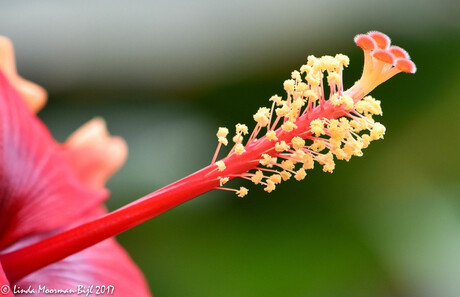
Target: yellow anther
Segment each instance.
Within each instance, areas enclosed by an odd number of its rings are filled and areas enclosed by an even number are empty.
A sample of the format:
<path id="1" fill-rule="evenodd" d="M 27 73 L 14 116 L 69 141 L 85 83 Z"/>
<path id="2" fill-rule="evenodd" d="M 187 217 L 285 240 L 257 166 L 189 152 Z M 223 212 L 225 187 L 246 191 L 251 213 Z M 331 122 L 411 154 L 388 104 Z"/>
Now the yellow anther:
<path id="1" fill-rule="evenodd" d="M 266 154 L 262 154 L 262 159 L 259 161 L 261 165 L 263 165 L 270 168 L 273 167 L 274 163 L 275 165 L 277 161 L 277 158 L 275 157 L 271 157 L 270 155 Z"/>
<path id="2" fill-rule="evenodd" d="M 256 122 L 262 127 L 264 127 L 268 125 L 269 119 L 270 109 L 269 109 L 265 107 L 261 107 L 258 111 L 253 117 Z"/>
<path id="3" fill-rule="evenodd" d="M 220 172 L 224 171 L 226 168 L 226 167 L 225 163 L 221 160 L 219 161 L 218 161 L 215 163 L 217 167 Z"/>
<path id="4" fill-rule="evenodd" d="M 343 95 L 342 98 L 342 100 L 344 104 L 344 108 L 347 110 L 348 110 L 352 109 L 354 105 L 354 101 L 353 100 L 350 96 L 346 95 Z"/>
<path id="5" fill-rule="evenodd" d="M 324 128 L 324 124 L 322 120 L 320 119 L 316 119 L 312 121 L 311 120 L 310 127 L 311 132 L 317 136 L 324 135 L 325 133 Z"/>
<path id="6" fill-rule="evenodd" d="M 366 96 L 363 100 L 368 103 L 368 112 L 371 114 L 378 115 L 382 115 L 381 105 L 380 104 L 381 102 L 377 100 L 370 96 Z"/>
<path id="7" fill-rule="evenodd" d="M 341 127 L 345 130 L 350 131 L 351 129 L 350 122 L 347 117 L 343 117 L 339 119 L 340 124 L 340 128 Z"/>
<path id="8" fill-rule="evenodd" d="M 267 154 L 263 154 L 262 157 L 262 158 L 264 158 L 259 160 L 260 164 L 266 166 L 270 164 L 271 160 L 271 156 Z"/>
<path id="9" fill-rule="evenodd" d="M 296 70 L 294 70 L 291 74 L 291 78 L 295 80 L 296 82 L 300 82 L 302 80 L 300 72 Z"/>
<path id="10" fill-rule="evenodd" d="M 305 154 L 304 158 L 302 160 L 303 164 L 303 168 L 307 170 L 315 168 L 314 167 L 314 160 L 311 154 Z"/>
<path id="11" fill-rule="evenodd" d="M 274 184 L 278 184 L 281 183 L 282 179 L 281 175 L 279 174 L 273 174 L 275 175 L 271 175 L 269 178 L 269 180 L 271 180 Z"/>
<path id="12" fill-rule="evenodd" d="M 235 152 L 237 155 L 241 155 L 242 154 L 246 151 L 244 147 L 241 143 L 237 143 L 239 144 L 236 144 L 235 148 Z"/>
<path id="13" fill-rule="evenodd" d="M 318 94 L 315 92 L 311 90 L 309 90 L 304 93 L 305 98 L 306 97 L 313 101 L 313 102 L 317 100 L 318 98 Z"/>
<path id="14" fill-rule="evenodd" d="M 285 90 L 288 94 L 292 94 L 294 91 L 295 81 L 292 79 L 288 80 L 285 80 L 284 84 L 283 85 Z"/>
<path id="15" fill-rule="evenodd" d="M 228 142 L 227 138 L 220 136 L 218 138 L 218 142 L 221 143 L 226 146 L 228 143 Z"/>
<path id="16" fill-rule="evenodd" d="M 297 85 L 296 89 L 296 93 L 297 91 L 300 95 L 304 95 L 305 93 L 305 92 L 309 91 L 309 88 L 307 84 L 303 82 L 301 82 Z"/>
<path id="17" fill-rule="evenodd" d="M 290 179 L 291 175 L 290 173 L 284 170 L 280 173 L 280 174 L 283 180 L 285 181 L 289 179 Z"/>
<path id="18" fill-rule="evenodd" d="M 318 61 L 318 58 L 314 57 L 316 56 L 310 55 L 307 58 L 307 65 L 311 67 Z"/>
<path id="19" fill-rule="evenodd" d="M 335 72 L 331 72 L 327 77 L 327 79 L 330 84 L 332 83 L 336 84 L 340 84 L 342 82 L 341 77 L 340 75 Z"/>
<path id="20" fill-rule="evenodd" d="M 331 96 L 329 100 L 332 105 L 337 106 L 341 105 L 343 102 L 343 96 L 340 95 L 336 93 Z"/>
<path id="21" fill-rule="evenodd" d="M 343 148 L 344 152 L 349 156 L 351 157 L 353 155 L 357 156 L 361 156 L 362 155 L 362 151 L 361 150 L 363 146 L 363 143 L 361 139 L 356 140 L 352 138 L 349 139 L 348 138 Z"/>
<path id="22" fill-rule="evenodd" d="M 295 167 L 294 163 L 292 162 L 294 161 L 289 160 L 285 160 L 281 162 L 281 167 L 285 170 L 293 170 Z"/>
<path id="23" fill-rule="evenodd" d="M 326 71 L 332 72 L 336 70 L 338 68 L 339 64 L 339 63 L 334 57 L 330 56 L 324 56 L 320 58 L 320 64 L 321 70 Z"/>
<path id="24" fill-rule="evenodd" d="M 218 130 L 217 135 L 216 133 L 217 137 L 224 137 L 224 138 L 228 135 L 229 131 L 227 128 L 223 127 L 219 127 Z"/>
<path id="25" fill-rule="evenodd" d="M 236 133 L 241 133 L 245 135 L 248 134 L 248 127 L 244 124 L 237 124 L 236 127 Z"/>
<path id="26" fill-rule="evenodd" d="M 227 177 L 221 178 L 223 177 L 219 177 L 220 186 L 222 186 L 228 182 L 229 180 L 229 178 Z"/>
<path id="27" fill-rule="evenodd" d="M 290 149 L 289 145 L 287 145 L 285 141 L 282 141 L 275 144 L 275 150 L 278 152 L 288 151 Z"/>
<path id="28" fill-rule="evenodd" d="M 339 125 L 339 121 L 335 119 L 331 119 L 328 125 L 328 131 L 331 137 L 331 139 L 337 140 L 341 140 L 340 141 L 344 138 L 346 134 L 346 130 L 344 127 L 340 126 Z"/>
<path id="29" fill-rule="evenodd" d="M 277 95 L 273 95 L 269 100 L 270 101 L 272 101 L 276 103 L 277 106 L 278 104 L 278 106 L 282 104 L 282 99 L 281 97 Z"/>
<path id="30" fill-rule="evenodd" d="M 335 119 L 330 119 L 329 121 L 328 119 L 328 123 L 327 125 L 328 129 L 332 129 L 334 127 L 338 127 L 339 123 L 339 120 Z"/>
<path id="31" fill-rule="evenodd" d="M 301 160 L 302 160 L 305 154 L 306 153 L 302 150 L 296 150 L 295 152 L 291 154 L 291 157 L 295 159 L 300 161 Z"/>
<path id="32" fill-rule="evenodd" d="M 301 150 L 305 145 L 305 140 L 298 136 L 292 138 L 291 143 L 292 141 L 292 147 L 296 150 Z"/>
<path id="33" fill-rule="evenodd" d="M 336 60 L 341 64 L 346 67 L 348 67 L 349 63 L 349 59 L 348 56 L 341 54 L 337 54 L 335 57 Z"/>
<path id="34" fill-rule="evenodd" d="M 338 160 L 344 160 L 347 156 L 347 155 L 342 149 L 338 148 L 335 148 L 333 152 Z"/>
<path id="35" fill-rule="evenodd" d="M 259 184 L 263 178 L 264 177 L 262 171 L 259 170 L 254 173 L 256 174 L 251 177 L 251 181 L 255 184 Z"/>
<path id="36" fill-rule="evenodd" d="M 323 166 L 323 170 L 324 172 L 328 172 L 332 173 L 335 168 L 335 164 L 332 160 L 332 162 L 328 162 Z"/>
<path id="37" fill-rule="evenodd" d="M 237 144 L 242 142 L 243 140 L 243 136 L 240 134 L 236 134 L 233 138 L 233 142 Z"/>
<path id="38" fill-rule="evenodd" d="M 294 124 L 296 121 L 298 116 L 299 110 L 299 109 L 292 108 L 290 112 L 287 117 L 289 121 L 293 122 Z"/>
<path id="39" fill-rule="evenodd" d="M 239 196 L 237 197 L 241 197 L 241 198 L 247 195 L 248 193 L 248 189 L 244 187 L 240 187 L 240 188 L 237 192 L 236 190 L 236 194 Z"/>
<path id="40" fill-rule="evenodd" d="M 313 144 L 311 145 L 310 146 L 310 147 L 313 151 L 320 152 L 326 148 L 326 143 L 324 141 L 320 140 L 314 140 Z"/>
<path id="41" fill-rule="evenodd" d="M 371 105 L 367 102 L 362 100 L 358 102 L 354 105 L 354 107 L 358 112 L 363 114 L 364 113 L 368 113 L 370 106 Z"/>
<path id="42" fill-rule="evenodd" d="M 354 132 L 360 132 L 362 130 L 360 122 L 355 120 L 351 120 L 350 122 L 350 126 L 352 127 Z"/>
<path id="43" fill-rule="evenodd" d="M 371 141 L 371 139 L 370 135 L 366 134 L 363 134 L 361 137 L 361 138 L 363 142 L 363 148 L 367 148 Z"/>
<path id="44" fill-rule="evenodd" d="M 306 175 L 306 173 L 305 169 L 302 168 L 298 170 L 294 176 L 295 179 L 299 181 L 304 179 Z"/>
<path id="45" fill-rule="evenodd" d="M 357 120 L 352 120 L 350 121 L 350 125 L 353 129 L 354 132 L 359 132 L 363 130 L 367 129 L 368 125 L 366 118 L 360 118 Z"/>
<path id="46" fill-rule="evenodd" d="M 324 165 L 323 167 L 323 171 L 332 173 L 335 167 L 335 164 L 333 158 L 333 154 L 330 152 L 325 155 L 322 155 L 320 163 Z"/>
<path id="47" fill-rule="evenodd" d="M 267 132 L 266 135 L 266 139 L 270 141 L 277 141 L 278 139 L 276 135 L 276 132 L 272 130 L 271 130 Z"/>
<path id="48" fill-rule="evenodd" d="M 297 127 L 294 123 L 290 121 L 286 121 L 281 127 L 283 131 L 287 132 L 291 132 L 293 130 L 297 128 Z"/>
<path id="49" fill-rule="evenodd" d="M 293 101 L 293 109 L 296 109 L 296 114 L 297 112 L 297 111 L 301 109 L 305 104 L 305 101 L 303 99 L 299 98 Z"/>
<path id="50" fill-rule="evenodd" d="M 320 82 L 320 78 L 318 76 L 314 76 L 313 73 L 309 73 L 306 78 L 307 82 L 311 85 L 314 86 L 319 86 Z"/>
<path id="51" fill-rule="evenodd" d="M 364 129 L 368 129 L 368 128 L 370 124 L 367 119 L 363 117 L 364 118 L 360 118 L 359 120 L 361 124 L 363 131 Z"/>
<path id="52" fill-rule="evenodd" d="M 370 135 L 371 140 L 375 140 L 383 138 L 386 129 L 385 128 L 382 124 L 376 122 L 372 128 Z"/>
<path id="53" fill-rule="evenodd" d="M 331 146 L 331 149 L 335 150 L 340 148 L 342 143 L 343 138 L 332 138 L 328 140 L 330 141 L 329 142 Z"/>
<path id="54" fill-rule="evenodd" d="M 271 192 L 276 188 L 276 186 L 274 182 L 270 180 L 265 181 L 267 182 L 267 186 L 263 189 L 266 191 L 270 193 Z"/>
<path id="55" fill-rule="evenodd" d="M 311 66 L 306 65 L 302 65 L 300 69 L 300 72 L 303 73 L 307 73 L 311 71 L 312 70 Z"/>
<path id="56" fill-rule="evenodd" d="M 282 117 L 288 115 L 291 110 L 291 108 L 285 103 L 282 104 L 284 105 L 280 108 L 278 108 L 274 111 L 276 111 L 277 116 Z"/>

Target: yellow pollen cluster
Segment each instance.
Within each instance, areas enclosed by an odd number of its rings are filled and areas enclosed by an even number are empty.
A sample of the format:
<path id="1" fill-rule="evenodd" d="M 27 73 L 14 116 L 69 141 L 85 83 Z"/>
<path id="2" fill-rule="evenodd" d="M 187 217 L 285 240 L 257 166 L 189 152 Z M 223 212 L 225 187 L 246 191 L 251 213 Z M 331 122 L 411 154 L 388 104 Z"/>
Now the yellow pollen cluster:
<path id="1" fill-rule="evenodd" d="M 349 110 L 353 108 L 354 107 L 354 103 L 352 98 L 349 96 L 336 93 L 332 96 L 331 97 L 329 101 L 332 105 L 337 106 L 338 106 L 342 105 L 345 110 Z"/>
<path id="2" fill-rule="evenodd" d="M 294 92 L 295 80 L 291 79 L 290 80 L 286 80 L 284 83 L 284 87 L 285 91 L 289 94 L 292 94 Z M 299 76 L 300 78 L 300 73 Z"/>
<path id="3" fill-rule="evenodd" d="M 323 135 L 325 134 L 324 129 L 324 122 L 320 119 L 316 119 L 312 121 L 311 120 L 310 127 L 311 132 L 317 136 Z"/>
<path id="4" fill-rule="evenodd" d="M 262 157 L 262 158 L 264 158 L 259 161 L 261 165 L 263 165 L 269 168 L 273 167 L 274 163 L 275 165 L 277 161 L 277 158 L 275 157 L 273 157 L 267 154 L 263 154 Z"/>
<path id="5" fill-rule="evenodd" d="M 218 142 L 226 146 L 228 143 L 228 141 L 226 137 L 227 136 L 229 132 L 227 128 L 223 127 L 219 127 L 217 134 L 216 134 L 218 138 Z"/>
<path id="6" fill-rule="evenodd" d="M 257 123 L 259 125 L 262 127 L 264 127 L 268 125 L 270 114 L 270 109 L 269 109 L 265 107 L 261 107 L 258 111 L 253 117 L 254 119 Z"/>
<path id="7" fill-rule="evenodd" d="M 294 161 L 289 160 L 285 160 L 281 162 L 281 168 L 283 168 L 285 170 L 293 170 L 295 167 L 294 163 L 292 162 Z"/>
<path id="8" fill-rule="evenodd" d="M 324 172 L 332 172 L 335 168 L 335 159 L 348 161 L 353 156 L 362 156 L 362 149 L 367 147 L 372 140 L 383 138 L 385 128 L 380 124 L 373 121 L 372 116 L 381 114 L 380 102 L 369 96 L 357 101 L 345 92 L 343 92 L 342 79 L 342 71 L 349 63 L 348 57 L 340 54 L 334 57 L 328 56 L 317 58 L 309 55 L 307 64 L 302 66 L 300 71 L 295 71 L 291 74 L 292 78 L 283 82 L 287 95 L 287 99 L 283 100 L 277 95 L 270 98 L 274 106 L 280 106 L 274 110 L 277 117 L 273 126 L 265 121 L 274 112 L 265 108 L 259 109 L 254 118 L 260 126 L 269 126 L 263 140 L 274 142 L 273 150 L 275 155 L 264 153 L 259 161 L 260 165 L 267 167 L 272 174 L 266 175 L 259 169 L 249 179 L 255 184 L 265 184 L 264 190 L 270 192 L 274 190 L 276 185 L 293 177 L 297 180 L 303 180 L 307 175 L 306 170 L 314 169 L 314 163 L 319 162 Z M 329 104 L 342 111 L 345 116 L 338 118 L 317 118 L 310 121 L 307 131 L 289 139 L 283 138 L 283 132 L 291 132 L 298 128 L 296 123 L 301 115 L 322 104 Z M 327 72 L 327 77 L 331 90 L 329 100 L 323 95 L 322 88 L 323 72 Z M 278 130 L 274 127 L 278 122 L 282 123 Z M 306 83 L 302 81 L 301 74 L 305 74 Z M 368 134 L 360 133 L 366 130 L 370 130 Z M 284 159 L 278 164 L 278 158 Z M 296 169 L 298 163 L 300 168 Z M 280 171 L 274 169 L 279 167 Z"/>
<path id="9" fill-rule="evenodd" d="M 241 155 L 242 154 L 246 151 L 244 147 L 241 143 L 237 143 L 239 144 L 236 144 L 235 148 L 235 152 L 237 155 Z"/>
<path id="10" fill-rule="evenodd" d="M 271 130 L 267 132 L 266 135 L 266 139 L 272 141 L 277 141 L 278 139 L 276 135 L 276 132 L 272 130 Z"/>
<path id="11" fill-rule="evenodd" d="M 280 172 L 281 178 L 282 176 L 283 181 L 287 181 L 289 178 L 290 180 L 291 174 L 285 170 L 284 170 Z"/>
<path id="12" fill-rule="evenodd" d="M 262 180 L 264 177 L 263 173 L 261 172 L 263 171 L 258 170 L 258 172 L 257 170 L 253 176 L 252 175 L 251 181 L 255 184 L 259 184 Z"/>
<path id="13" fill-rule="evenodd" d="M 271 175 L 269 178 L 269 180 L 271 180 L 274 184 L 278 184 L 281 183 L 282 179 L 280 174 L 273 174 L 275 175 Z"/>
<path id="14" fill-rule="evenodd" d="M 291 132 L 293 130 L 297 128 L 296 124 L 294 124 L 294 123 L 290 121 L 286 121 L 281 127 L 283 131 L 287 132 Z"/>
<path id="15" fill-rule="evenodd" d="M 382 109 L 381 111 L 380 101 L 376 100 L 370 96 L 366 96 L 363 100 L 359 101 L 355 106 L 356 111 L 360 113 L 365 115 L 367 117 L 374 115 L 382 115 Z"/>
<path id="16" fill-rule="evenodd" d="M 237 197 L 241 197 L 241 198 L 247 195 L 248 193 L 248 189 L 244 187 L 240 187 L 240 188 L 237 192 L 236 190 L 236 194 L 239 196 Z"/>
<path id="17" fill-rule="evenodd" d="M 371 141 L 384 138 L 385 128 L 382 124 L 374 121 L 373 116 L 382 115 L 381 103 L 362 90 L 372 90 L 376 85 L 372 82 L 373 72 L 382 72 L 377 80 L 387 79 L 398 72 L 390 65 L 384 65 L 377 61 L 390 61 L 393 54 L 396 62 L 400 59 L 398 71 L 415 72 L 415 65 L 410 64 L 408 58 L 400 58 L 405 54 L 401 49 L 389 48 L 379 34 L 369 33 L 368 35 L 359 37 L 357 43 L 364 50 L 366 59 L 374 64 L 366 64 L 362 78 L 351 89 L 343 90 L 343 69 L 349 65 L 349 58 L 342 54 L 320 57 L 308 56 L 306 64 L 291 73 L 291 78 L 284 81 L 283 86 L 286 93 L 285 99 L 277 95 L 270 97 L 272 108 L 260 107 L 253 117 L 257 124 L 247 142 L 243 146 L 243 136 L 249 133 L 248 126 L 241 124 L 236 124 L 236 134 L 233 138 L 235 145 L 230 153 L 243 156 L 236 160 L 244 163 L 244 157 L 248 156 L 247 164 L 258 164 L 246 173 L 233 173 L 251 181 L 255 184 L 262 184 L 267 192 L 273 191 L 278 184 L 293 177 L 297 180 L 303 180 L 307 174 L 307 170 L 312 170 L 317 162 L 324 172 L 332 172 L 336 168 L 335 160 L 349 160 L 353 156 L 361 156 L 363 149 L 367 148 Z M 227 144 L 228 129 L 220 127 L 217 136 L 220 144 Z M 220 172 L 227 168 L 223 161 L 214 162 Z M 242 186 L 236 193 L 240 197 L 246 196 L 248 190 Z M 221 187 L 229 178 L 219 178 Z M 326 92 L 324 83 L 330 88 Z M 373 49 L 373 56 L 368 56 Z M 262 131 L 262 136 L 258 136 Z"/>
<path id="18" fill-rule="evenodd" d="M 273 191 L 274 189 L 275 191 L 276 186 L 274 182 L 272 180 L 268 179 L 266 182 L 266 187 L 263 189 L 269 193 Z"/>
<path id="19" fill-rule="evenodd" d="M 306 175 L 306 173 L 305 169 L 302 168 L 298 170 L 294 176 L 295 179 L 299 181 L 304 179 Z"/>
<path id="20" fill-rule="evenodd" d="M 226 167 L 225 163 L 221 160 L 219 161 L 218 161 L 215 163 L 217 167 L 220 172 L 224 171 L 226 168 Z"/>
<path id="21" fill-rule="evenodd" d="M 228 182 L 229 180 L 228 176 L 227 178 L 226 176 L 225 178 L 219 177 L 220 186 L 222 186 Z"/>
<path id="22" fill-rule="evenodd" d="M 291 110 L 291 109 L 284 101 L 281 108 L 277 108 L 275 112 L 278 117 L 283 117 L 289 114 Z"/>
<path id="23" fill-rule="evenodd" d="M 269 101 L 273 101 L 273 102 L 277 104 L 275 105 L 281 105 L 282 103 L 282 97 L 281 97 L 277 95 L 273 95 L 269 100 Z"/>
<path id="24" fill-rule="evenodd" d="M 305 140 L 300 137 L 296 136 L 297 137 L 292 138 L 291 143 L 292 141 L 292 145 L 295 150 L 302 150 L 305 145 Z"/>
<path id="25" fill-rule="evenodd" d="M 241 133 L 245 135 L 248 134 L 248 127 L 244 124 L 237 124 L 236 127 L 236 132 L 237 134 L 241 134 Z"/>
<path id="26" fill-rule="evenodd" d="M 303 168 L 307 170 L 315 168 L 314 167 L 314 160 L 312 155 L 310 154 L 306 154 L 302 159 L 303 164 Z"/>
<path id="27" fill-rule="evenodd" d="M 285 141 L 280 141 L 282 142 L 277 142 L 275 145 L 275 151 L 279 152 L 288 151 L 290 149 L 289 145 L 287 145 Z"/>

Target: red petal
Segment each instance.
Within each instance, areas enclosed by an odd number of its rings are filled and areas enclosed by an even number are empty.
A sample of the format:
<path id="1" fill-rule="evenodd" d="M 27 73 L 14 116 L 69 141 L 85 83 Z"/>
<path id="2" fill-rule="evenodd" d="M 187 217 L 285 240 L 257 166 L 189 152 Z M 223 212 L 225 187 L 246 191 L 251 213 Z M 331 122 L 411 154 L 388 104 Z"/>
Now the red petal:
<path id="1" fill-rule="evenodd" d="M 0 251 L 20 238 L 32 234 L 45 231 L 68 224 L 82 213 L 100 204 L 107 194 L 105 190 L 96 192 L 88 190 L 77 177 L 66 159 L 42 122 L 33 114 L 28 109 L 20 96 L 12 87 L 4 75 L 0 71 Z"/>
<path id="2" fill-rule="evenodd" d="M 0 264 L 0 296 L 10 297 L 14 297 L 14 296 L 11 291 L 10 284 L 6 277 L 2 268 L 1 262 Z"/>
<path id="3" fill-rule="evenodd" d="M 36 288 L 40 285 L 45 286 L 50 289 L 76 289 L 80 284 L 85 288 L 99 285 L 114 286 L 114 296 L 124 297 L 129 296 L 144 297 L 151 296 L 149 289 L 142 274 L 127 254 L 114 239 L 108 239 L 83 251 L 31 274 L 15 284 L 25 289 L 29 287 Z M 76 294 L 67 296 L 78 296 Z M 33 296 L 43 296 L 40 294 Z"/>
<path id="4" fill-rule="evenodd" d="M 106 127 L 105 121 L 100 118 L 96 118 L 88 122 L 71 134 L 65 143 L 62 148 L 70 163 L 81 180 L 89 187 L 95 189 L 99 189 L 104 188 L 107 181 L 115 172 L 119 170 L 126 160 L 128 151 L 127 144 L 122 138 L 110 135 Z"/>
<path id="5" fill-rule="evenodd" d="M 44 286 L 50 289 L 76 289 L 81 284 L 85 289 L 92 285 L 96 287 L 97 285 L 114 286 L 114 292 L 113 296 L 118 296 L 122 297 L 129 296 L 144 297 L 151 296 L 148 286 L 143 275 L 123 248 L 113 239 L 108 239 L 85 250 L 35 272 L 20 280 L 15 285 L 25 288 L 31 287 L 37 289 L 39 285 Z M 28 245 L 47 237 L 51 234 L 43 234 L 25 239 L 12 246 L 10 250 L 14 250 L 22 246 Z M 98 207 L 93 210 L 82 219 L 73 223 L 76 225 L 87 221 L 103 214 L 102 208 Z M 76 294 L 66 296 L 85 296 Z M 39 294 L 35 296 L 48 296 Z"/>

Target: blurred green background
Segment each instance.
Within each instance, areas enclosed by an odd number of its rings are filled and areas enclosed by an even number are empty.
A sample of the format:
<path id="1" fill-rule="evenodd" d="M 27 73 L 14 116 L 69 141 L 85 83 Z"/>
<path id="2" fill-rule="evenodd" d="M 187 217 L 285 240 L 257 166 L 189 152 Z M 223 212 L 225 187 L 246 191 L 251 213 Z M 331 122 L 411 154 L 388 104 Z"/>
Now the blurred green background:
<path id="1" fill-rule="evenodd" d="M 408 50 L 418 67 L 416 75 L 400 74 L 375 90 L 372 95 L 382 101 L 384 116 L 380 120 L 387 128 L 386 140 L 374 142 L 360 158 L 355 157 L 348 163 L 339 161 L 333 175 L 314 169 L 303 182 L 285 182 L 272 194 L 243 181 L 232 182 L 233 186 L 246 185 L 251 193 L 242 200 L 228 192 L 216 191 L 195 199 L 119 236 L 119 240 L 144 272 L 155 296 L 182 297 L 272 296 L 311 297 L 460 296 L 460 123 L 460 86 L 458 79 L 460 44 L 459 5 L 457 1 L 237 1 L 113 1 L 42 1 L 0 2 L 0 34 L 9 36 L 15 44 L 19 73 L 44 86 L 50 93 L 49 103 L 40 115 L 58 140 L 63 141 L 75 129 L 95 116 L 104 116 L 112 134 L 124 136 L 131 152 L 126 166 L 107 184 L 113 195 L 107 205 L 113 210 L 209 164 L 216 145 L 215 135 L 218 125 L 231 127 L 238 122 L 252 124 L 252 115 L 272 94 L 283 94 L 282 82 L 305 62 L 307 56 L 342 53 L 350 56 L 351 64 L 345 75 L 346 88 L 358 79 L 362 68 L 362 52 L 353 43 L 353 35 L 377 29 L 391 36 L 394 43 Z"/>

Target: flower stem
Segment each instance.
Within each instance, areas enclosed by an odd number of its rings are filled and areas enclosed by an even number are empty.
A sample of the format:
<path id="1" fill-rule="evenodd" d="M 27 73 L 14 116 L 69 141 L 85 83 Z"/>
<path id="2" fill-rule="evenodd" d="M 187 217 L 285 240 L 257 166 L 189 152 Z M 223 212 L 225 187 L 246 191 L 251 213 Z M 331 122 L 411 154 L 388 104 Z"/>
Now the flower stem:
<path id="1" fill-rule="evenodd" d="M 104 216 L 29 246 L 0 256 L 0 261 L 7 277 L 12 283 L 37 270 L 89 247 L 101 241 L 116 235 L 144 222 L 184 202 L 211 190 L 220 185 L 216 178 L 201 179 L 201 177 L 216 167 L 211 165 L 199 171 L 162 189 L 156 191 L 138 200 Z"/>

